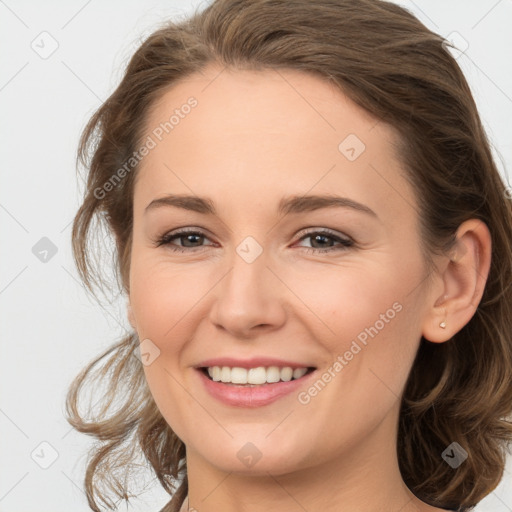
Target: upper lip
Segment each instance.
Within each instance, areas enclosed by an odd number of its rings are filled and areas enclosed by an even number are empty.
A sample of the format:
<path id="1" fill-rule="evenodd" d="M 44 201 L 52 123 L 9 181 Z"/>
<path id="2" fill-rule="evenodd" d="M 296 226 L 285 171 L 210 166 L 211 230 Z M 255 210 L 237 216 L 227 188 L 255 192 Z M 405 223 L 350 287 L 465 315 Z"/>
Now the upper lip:
<path id="1" fill-rule="evenodd" d="M 223 367 L 230 367 L 232 368 L 237 367 L 249 369 L 251 368 L 275 366 L 280 368 L 285 367 L 291 367 L 292 369 L 299 368 L 314 368 L 313 366 L 306 363 L 291 361 L 268 357 L 255 357 L 245 360 L 233 358 L 223 357 L 221 358 L 214 358 L 203 361 L 195 367 L 199 368 L 212 367 L 216 366 Z"/>

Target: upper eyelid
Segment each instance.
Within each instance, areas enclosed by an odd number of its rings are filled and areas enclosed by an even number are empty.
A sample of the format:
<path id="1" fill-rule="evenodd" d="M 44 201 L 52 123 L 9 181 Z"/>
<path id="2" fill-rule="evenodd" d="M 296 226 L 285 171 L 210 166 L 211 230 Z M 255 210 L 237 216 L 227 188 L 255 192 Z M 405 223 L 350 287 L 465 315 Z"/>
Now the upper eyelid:
<path id="1" fill-rule="evenodd" d="M 335 230 L 329 228 L 315 227 L 305 228 L 300 231 L 295 235 L 300 238 L 314 234 L 320 233 L 321 234 L 326 234 L 330 236 L 335 237 L 342 239 L 352 240 L 351 237 L 343 233 L 338 232 Z"/>
<path id="2" fill-rule="evenodd" d="M 301 229 L 295 236 L 299 240 L 315 234 L 321 234 L 333 238 L 337 238 L 341 240 L 354 243 L 353 238 L 345 234 L 336 231 L 330 228 L 315 226 L 317 227 L 310 227 Z M 206 238 L 211 241 L 207 232 L 201 228 L 189 227 L 185 227 L 183 228 L 177 228 L 177 229 L 164 234 L 161 238 L 179 238 L 188 234 L 198 234 Z"/>

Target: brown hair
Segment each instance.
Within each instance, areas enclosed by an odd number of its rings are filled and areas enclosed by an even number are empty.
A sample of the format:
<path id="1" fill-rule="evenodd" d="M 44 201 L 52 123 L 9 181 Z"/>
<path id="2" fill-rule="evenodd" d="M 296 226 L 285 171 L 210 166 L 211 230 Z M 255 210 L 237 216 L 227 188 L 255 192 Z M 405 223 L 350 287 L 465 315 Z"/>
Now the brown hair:
<path id="1" fill-rule="evenodd" d="M 234 69 L 294 69 L 313 74 L 336 85 L 358 105 L 395 128 L 401 136 L 400 157 L 419 200 L 424 254 L 430 265 L 432 254 L 450 251 L 458 225 L 470 218 L 482 219 L 491 230 L 492 262 L 483 297 L 472 319 L 447 343 L 431 343 L 423 338 L 405 387 L 399 419 L 398 454 L 401 474 L 408 487 L 419 499 L 438 507 L 467 511 L 495 488 L 503 476 L 507 446 L 512 437 L 511 413 L 512 403 L 512 208 L 493 158 L 469 86 L 443 38 L 429 30 L 407 10 L 392 3 L 378 0 L 217 0 L 203 10 L 178 23 L 169 22 L 149 36 L 132 57 L 120 85 L 89 121 L 80 141 L 79 160 L 89 169 L 84 200 L 74 219 L 72 235 L 73 252 L 81 278 L 91 292 L 106 285 L 92 240 L 102 226 L 115 236 L 115 268 L 120 291 L 127 293 L 131 246 L 133 185 L 137 167 L 105 194 L 98 192 L 139 146 L 149 108 L 173 83 L 214 63 Z M 167 493 L 174 494 L 177 478 L 183 478 L 165 511 L 178 511 L 188 491 L 184 445 L 160 414 L 148 390 L 141 363 L 131 354 L 139 341 L 133 331 L 92 362 L 73 382 L 67 396 L 68 421 L 78 430 L 97 438 L 85 475 L 85 488 L 91 509 L 98 511 L 100 502 L 115 510 L 109 495 L 128 499 L 124 477 L 135 464 L 136 456 L 142 453 Z M 106 383 L 106 393 L 101 389 L 100 408 L 88 419 L 78 411 L 78 402 L 86 388 Z M 468 458 L 454 471 L 440 456 L 454 440 L 468 452 Z"/>

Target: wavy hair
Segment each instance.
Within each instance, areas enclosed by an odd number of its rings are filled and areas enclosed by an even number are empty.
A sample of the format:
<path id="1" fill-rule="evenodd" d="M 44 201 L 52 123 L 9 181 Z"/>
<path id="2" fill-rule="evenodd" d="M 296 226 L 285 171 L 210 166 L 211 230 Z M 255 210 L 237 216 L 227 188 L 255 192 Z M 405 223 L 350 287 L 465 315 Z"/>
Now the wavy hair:
<path id="1" fill-rule="evenodd" d="M 73 258 L 87 290 L 108 289 L 115 284 L 105 277 L 101 254 L 112 256 L 119 293 L 129 294 L 129 273 L 132 227 L 133 189 L 137 166 L 106 194 L 98 192 L 139 146 L 149 109 L 170 86 L 213 63 L 232 69 L 292 69 L 311 73 L 339 87 L 352 101 L 395 128 L 400 136 L 399 157 L 418 198 L 424 260 L 431 264 L 431 255 L 449 252 L 459 225 L 470 218 L 481 219 L 489 227 L 492 243 L 491 267 L 482 298 L 472 319 L 446 343 L 431 343 L 422 337 L 403 395 L 399 419 L 397 446 L 400 471 L 405 483 L 418 498 L 436 507 L 468 511 L 497 486 L 503 475 L 508 445 L 512 436 L 512 207 L 505 183 L 500 177 L 468 83 L 448 48 L 449 43 L 425 27 L 413 14 L 394 3 L 378 0 L 217 0 L 185 19 L 164 23 L 141 44 L 128 64 L 120 84 L 89 120 L 80 140 L 78 161 L 87 171 L 83 201 L 74 218 L 72 233 Z M 148 389 L 141 363 L 132 355 L 139 342 L 135 333 L 129 332 L 88 365 L 72 382 L 66 400 L 67 419 L 74 428 L 97 439 L 87 462 L 85 489 L 91 510 L 99 512 L 101 505 L 116 510 L 112 497 L 129 499 L 127 476 L 142 456 L 143 465 L 149 466 L 171 498 L 161 512 L 178 512 L 188 492 L 184 445 L 162 417 Z M 441 452 L 455 440 L 468 452 L 468 458 L 455 470 L 441 460 Z M 80 412 L 86 391 L 99 394 L 99 404 Z M 105 249 L 103 239 L 92 243 L 102 228 L 112 238 L 114 252 Z"/>

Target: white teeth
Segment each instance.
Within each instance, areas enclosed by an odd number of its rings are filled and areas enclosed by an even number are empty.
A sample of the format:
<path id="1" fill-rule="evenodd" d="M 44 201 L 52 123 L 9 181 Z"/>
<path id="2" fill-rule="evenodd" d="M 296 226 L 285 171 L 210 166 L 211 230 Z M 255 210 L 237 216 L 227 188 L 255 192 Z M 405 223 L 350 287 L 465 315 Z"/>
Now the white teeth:
<path id="1" fill-rule="evenodd" d="M 281 369 L 280 374 L 280 379 L 283 381 L 288 381 L 292 380 L 293 376 L 293 369 L 290 367 L 285 367 Z M 305 369 L 306 371 L 308 370 L 306 369 Z"/>
<path id="2" fill-rule="evenodd" d="M 247 382 L 248 373 L 247 369 L 243 368 L 236 367 L 231 369 L 231 382 L 235 384 L 246 384 Z"/>
<path id="3" fill-rule="evenodd" d="M 223 367 L 215 366 L 207 368 L 208 373 L 213 381 L 220 381 L 224 383 L 261 385 L 267 383 L 276 383 L 280 381 L 286 382 L 295 379 L 299 379 L 307 373 L 308 368 L 299 368 L 293 369 L 290 367 L 284 367 L 280 368 L 276 366 L 271 366 L 267 368 L 263 367 L 259 367 L 247 369 L 238 367 Z"/>
<path id="4" fill-rule="evenodd" d="M 307 368 L 298 368 L 294 370 L 293 371 L 293 377 L 294 379 L 298 379 L 305 375 L 306 371 L 307 373 Z"/>
<path id="5" fill-rule="evenodd" d="M 223 382 L 231 382 L 231 372 L 230 368 L 226 367 L 222 367 L 221 371 L 220 380 Z"/>
<path id="6" fill-rule="evenodd" d="M 263 367 L 259 367 L 257 368 L 253 368 L 249 369 L 248 374 L 247 383 L 256 385 L 260 385 L 265 383 L 266 381 L 266 369 Z"/>
<path id="7" fill-rule="evenodd" d="M 267 382 L 272 383 L 274 383 L 279 382 L 280 378 L 280 371 L 278 367 L 272 366 L 267 369 L 267 374 L 266 378 Z"/>
<path id="8" fill-rule="evenodd" d="M 220 381 L 221 379 L 221 371 L 220 367 L 216 366 L 217 367 L 209 368 L 208 371 L 210 375 L 214 381 Z"/>

